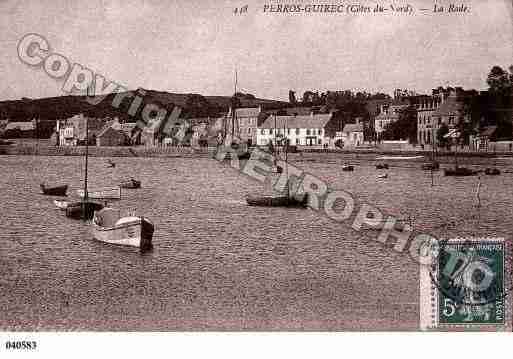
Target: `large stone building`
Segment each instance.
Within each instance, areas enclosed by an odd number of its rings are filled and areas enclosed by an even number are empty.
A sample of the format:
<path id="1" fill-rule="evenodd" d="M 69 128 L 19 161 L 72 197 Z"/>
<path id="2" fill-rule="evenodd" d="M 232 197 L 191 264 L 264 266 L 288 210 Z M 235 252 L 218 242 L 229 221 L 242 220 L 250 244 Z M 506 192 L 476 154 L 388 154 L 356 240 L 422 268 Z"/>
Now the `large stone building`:
<path id="1" fill-rule="evenodd" d="M 226 131 L 231 137 L 232 127 L 232 119 L 234 122 L 233 131 L 234 137 L 238 138 L 239 142 L 245 143 L 251 146 L 257 142 L 257 130 L 262 113 L 262 107 L 253 107 L 251 108 L 235 108 L 235 119 L 232 118 L 232 108 L 230 108 L 228 113 L 226 116 Z"/>
<path id="2" fill-rule="evenodd" d="M 449 88 L 445 89 L 440 87 L 438 89 L 434 89 L 431 96 L 420 100 L 417 106 L 417 139 L 419 144 L 425 145 L 437 144 L 437 134 L 440 128 L 444 125 L 451 129 L 456 128 L 460 122 L 465 119 L 464 106 L 463 101 L 466 96 L 471 96 L 472 94 L 463 90 L 462 88 Z"/>
<path id="3" fill-rule="evenodd" d="M 58 142 L 59 146 L 72 146 L 85 145 L 86 141 L 86 121 L 87 123 L 88 143 L 94 146 L 96 137 L 110 119 L 104 119 L 88 117 L 83 114 L 79 114 L 65 120 L 57 120 L 56 125 L 56 131 L 58 135 Z"/>

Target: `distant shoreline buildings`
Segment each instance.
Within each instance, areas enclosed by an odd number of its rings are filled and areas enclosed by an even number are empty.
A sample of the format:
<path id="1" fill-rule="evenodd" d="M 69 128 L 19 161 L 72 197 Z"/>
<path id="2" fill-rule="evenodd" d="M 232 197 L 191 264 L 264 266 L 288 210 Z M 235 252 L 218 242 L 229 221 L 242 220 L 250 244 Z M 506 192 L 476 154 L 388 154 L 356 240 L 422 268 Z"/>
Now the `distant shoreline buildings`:
<path id="1" fill-rule="evenodd" d="M 464 90 L 458 87 L 440 87 L 432 90 L 431 95 L 420 95 L 404 91 L 396 91 L 393 98 L 355 98 L 358 109 L 352 112 L 329 105 L 329 94 L 310 93 L 307 99 L 312 103 L 293 103 L 276 108 L 270 108 L 262 104 L 252 105 L 251 101 L 254 97 L 242 94 L 247 104 L 238 104 L 233 115 L 232 106 L 228 106 L 228 110 L 216 116 L 194 116 L 195 113 L 204 113 L 201 95 L 196 95 L 195 110 L 191 112 L 186 103 L 172 107 L 169 116 L 157 116 L 149 121 L 142 129 L 135 122 L 128 122 L 117 117 L 85 115 L 84 111 L 65 119 L 56 119 L 52 129 L 48 127 L 52 122 L 32 118 L 27 121 L 12 121 L 4 116 L 0 119 L 0 135 L 4 138 L 33 138 L 50 133 L 53 144 L 59 146 L 77 146 L 85 144 L 85 120 L 89 120 L 89 144 L 100 146 L 180 146 L 205 147 L 219 145 L 219 138 L 232 134 L 241 142 L 249 146 L 264 146 L 275 145 L 287 138 L 290 144 L 298 147 L 327 148 L 364 148 L 385 144 L 390 141 L 400 141 L 414 147 L 419 146 L 424 150 L 434 145 L 441 147 L 448 145 L 441 142 L 444 132 L 454 130 L 467 131 L 464 145 L 480 150 L 489 149 L 488 142 L 512 142 L 513 129 L 509 133 L 498 133 L 498 126 L 493 123 L 499 121 L 513 127 L 513 109 L 507 108 L 498 112 L 491 104 L 487 91 Z M 398 128 L 408 127 L 408 133 L 392 131 L 396 123 Z M 326 105 L 313 105 L 315 99 L 326 101 Z"/>

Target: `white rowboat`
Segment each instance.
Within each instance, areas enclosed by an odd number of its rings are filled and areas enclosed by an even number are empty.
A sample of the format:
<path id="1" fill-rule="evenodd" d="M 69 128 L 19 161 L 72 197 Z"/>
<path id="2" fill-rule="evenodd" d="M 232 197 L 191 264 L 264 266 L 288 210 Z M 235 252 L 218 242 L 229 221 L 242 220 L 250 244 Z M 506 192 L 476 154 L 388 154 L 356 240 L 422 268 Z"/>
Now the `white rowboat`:
<path id="1" fill-rule="evenodd" d="M 121 199 L 121 188 L 119 187 L 112 187 L 114 188 L 109 188 L 93 190 L 88 190 L 88 198 L 91 199 Z M 77 190 L 78 195 L 82 198 L 84 197 L 84 190 Z"/>
<path id="2" fill-rule="evenodd" d="M 92 225 L 92 233 L 95 239 L 102 242 L 111 244 L 135 247 L 145 250 L 151 249 L 152 245 L 152 238 L 154 230 L 154 226 L 152 222 L 146 218 L 137 216 L 120 217 L 119 211 L 111 208 L 106 208 L 95 213 Z"/>
<path id="3" fill-rule="evenodd" d="M 67 206 L 68 208 L 69 203 L 68 201 L 64 201 L 54 200 L 54 204 L 57 205 L 55 206 L 61 210 L 66 210 Z"/>

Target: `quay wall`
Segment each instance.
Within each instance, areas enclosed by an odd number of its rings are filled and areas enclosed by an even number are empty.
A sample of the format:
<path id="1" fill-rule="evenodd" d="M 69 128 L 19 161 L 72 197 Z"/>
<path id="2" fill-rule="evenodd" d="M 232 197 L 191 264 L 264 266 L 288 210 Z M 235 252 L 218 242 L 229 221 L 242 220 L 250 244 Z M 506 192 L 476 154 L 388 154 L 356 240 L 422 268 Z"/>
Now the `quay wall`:
<path id="1" fill-rule="evenodd" d="M 95 157 L 207 157 L 216 150 L 214 147 L 206 148 L 207 147 L 198 148 L 170 146 L 165 147 L 125 146 L 107 147 L 89 146 L 88 151 L 90 156 Z M 85 155 L 85 146 L 60 146 L 16 145 L 0 145 L 0 155 L 30 155 L 53 156 L 81 156 Z M 299 153 L 310 154 L 375 154 L 379 155 L 430 156 L 432 152 L 426 149 L 422 151 L 419 146 L 414 150 L 394 150 L 370 147 L 359 149 L 355 148 L 349 149 L 315 148 L 301 148 Z M 457 157 L 473 157 L 492 158 L 498 156 L 508 157 L 513 156 L 513 152 L 487 152 L 479 151 L 457 150 Z M 454 156 L 454 151 L 444 150 L 440 150 L 436 152 L 437 158 Z"/>

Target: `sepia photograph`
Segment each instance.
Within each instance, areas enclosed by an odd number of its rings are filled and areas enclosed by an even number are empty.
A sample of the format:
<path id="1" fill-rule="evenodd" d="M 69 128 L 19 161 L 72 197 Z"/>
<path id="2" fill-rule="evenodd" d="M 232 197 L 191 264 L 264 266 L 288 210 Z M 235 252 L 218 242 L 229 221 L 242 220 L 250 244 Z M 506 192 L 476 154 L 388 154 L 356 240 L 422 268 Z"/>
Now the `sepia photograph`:
<path id="1" fill-rule="evenodd" d="M 41 342 L 14 335 L 18 332 L 272 332 L 512 332 L 513 267 L 513 2 L 509 0 L 413 0 L 409 1 L 277 0 L 55 0 L 0 0 L 0 201 L 2 205 L 0 243 L 0 332 L 9 333 L 0 344 L 2 353 L 37 351 Z"/>

